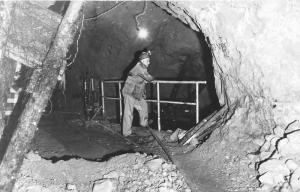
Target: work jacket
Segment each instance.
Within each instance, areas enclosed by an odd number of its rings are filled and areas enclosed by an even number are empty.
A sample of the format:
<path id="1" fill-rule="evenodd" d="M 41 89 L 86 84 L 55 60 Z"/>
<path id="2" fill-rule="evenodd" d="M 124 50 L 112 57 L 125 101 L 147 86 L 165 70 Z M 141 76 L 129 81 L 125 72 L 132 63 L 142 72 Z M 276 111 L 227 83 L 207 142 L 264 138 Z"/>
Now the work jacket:
<path id="1" fill-rule="evenodd" d="M 123 95 L 125 94 L 133 96 L 136 99 L 141 100 L 139 99 L 144 99 L 146 98 L 146 94 L 145 85 L 147 81 L 149 82 L 153 80 L 153 76 L 149 75 L 147 67 L 143 64 L 144 63 L 138 62 L 131 70 L 129 73 L 124 86 L 123 91 L 122 89 Z"/>

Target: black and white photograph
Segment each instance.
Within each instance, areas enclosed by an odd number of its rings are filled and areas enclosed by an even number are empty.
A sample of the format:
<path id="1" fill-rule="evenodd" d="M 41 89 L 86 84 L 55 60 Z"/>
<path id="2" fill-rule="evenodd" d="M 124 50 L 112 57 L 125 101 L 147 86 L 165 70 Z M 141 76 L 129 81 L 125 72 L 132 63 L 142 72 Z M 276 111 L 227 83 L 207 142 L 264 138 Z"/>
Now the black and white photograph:
<path id="1" fill-rule="evenodd" d="M 108 1 L 73 0 L 69 1 L 37 0 L 0 0 L 0 192 L 300 192 L 300 0 L 158 0 Z"/>

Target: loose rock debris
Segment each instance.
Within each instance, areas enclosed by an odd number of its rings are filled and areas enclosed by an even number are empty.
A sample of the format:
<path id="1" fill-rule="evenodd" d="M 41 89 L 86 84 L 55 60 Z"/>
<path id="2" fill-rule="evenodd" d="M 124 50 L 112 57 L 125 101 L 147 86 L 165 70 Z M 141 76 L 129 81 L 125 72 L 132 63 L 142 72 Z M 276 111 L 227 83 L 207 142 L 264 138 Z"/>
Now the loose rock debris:
<path id="1" fill-rule="evenodd" d="M 187 185 L 183 177 L 176 168 L 176 166 L 168 163 L 163 159 L 159 158 L 156 156 L 149 156 L 145 154 L 134 153 L 117 156 L 105 162 L 94 162 L 81 159 L 72 159 L 68 161 L 59 161 L 56 163 L 40 158 L 38 154 L 30 152 L 25 159 L 17 179 L 13 192 L 70 192 L 68 191 L 86 192 L 90 191 L 95 192 L 136 192 L 140 191 L 147 192 L 190 192 L 191 190 Z"/>
<path id="2" fill-rule="evenodd" d="M 258 171 L 260 175 L 258 180 L 261 182 L 261 186 L 260 191 L 279 191 L 286 192 L 292 191 L 299 192 L 300 190 L 300 131 L 296 125 L 293 129 L 292 125 L 290 128 L 283 129 L 279 127 L 274 128 L 273 133 L 265 137 L 265 141 L 262 146 L 260 154 L 258 155 L 259 159 L 256 161 L 261 162 L 258 167 Z"/>

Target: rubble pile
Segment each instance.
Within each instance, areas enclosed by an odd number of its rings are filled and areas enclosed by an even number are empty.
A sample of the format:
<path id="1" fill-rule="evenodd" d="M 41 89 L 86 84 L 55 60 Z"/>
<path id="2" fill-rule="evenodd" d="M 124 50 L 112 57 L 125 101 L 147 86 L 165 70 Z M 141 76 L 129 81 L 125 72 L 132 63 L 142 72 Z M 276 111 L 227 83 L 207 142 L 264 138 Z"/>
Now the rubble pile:
<path id="1" fill-rule="evenodd" d="M 175 165 L 170 164 L 166 163 L 163 159 L 152 159 L 152 157 L 146 161 L 139 159 L 133 164 L 128 166 L 121 170 L 111 172 L 105 175 L 104 176 L 100 184 L 95 184 L 93 192 L 100 192 L 101 190 L 94 190 L 98 187 L 99 189 L 103 187 L 98 186 L 102 186 L 107 185 L 107 183 L 111 183 L 112 188 L 116 188 L 115 191 L 133 192 L 137 191 L 154 192 L 176 192 L 182 191 L 186 192 L 191 191 L 188 187 L 183 178 L 176 169 Z"/>
<path id="2" fill-rule="evenodd" d="M 46 192 L 50 191 L 61 192 L 71 191 L 114 192 L 132 192 L 141 191 L 148 192 L 189 192 L 191 191 L 184 180 L 183 176 L 180 174 L 175 165 L 171 164 L 156 156 L 148 156 L 145 154 L 133 153 L 135 154 L 126 154 L 115 157 L 105 162 L 94 162 L 81 159 L 72 159 L 68 161 L 59 161 L 56 163 L 52 163 L 39 157 L 38 155 L 31 152 L 27 155 L 16 182 L 14 192 L 32 192 L 41 191 Z"/>
<path id="3" fill-rule="evenodd" d="M 259 166 L 258 171 L 260 175 L 259 180 L 262 184 L 261 189 L 263 191 L 270 191 L 274 190 L 279 191 L 300 191 L 300 129 L 296 126 L 290 126 L 285 129 L 278 127 L 274 128 L 273 134 L 266 136 L 266 140 L 261 149 L 261 152 L 259 156 L 260 163 Z"/>

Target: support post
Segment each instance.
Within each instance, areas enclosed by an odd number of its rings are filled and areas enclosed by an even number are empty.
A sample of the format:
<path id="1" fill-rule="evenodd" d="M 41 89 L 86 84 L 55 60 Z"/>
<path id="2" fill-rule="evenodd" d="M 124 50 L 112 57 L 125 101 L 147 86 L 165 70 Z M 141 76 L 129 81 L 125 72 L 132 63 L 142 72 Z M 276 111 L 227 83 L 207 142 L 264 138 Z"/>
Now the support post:
<path id="1" fill-rule="evenodd" d="M 158 81 L 157 84 L 157 117 L 158 123 L 157 121 L 158 125 L 158 131 L 161 131 L 161 127 L 160 116 L 160 85 Z"/>
<path id="2" fill-rule="evenodd" d="M 122 122 L 122 102 L 121 87 L 121 82 L 118 83 L 119 95 L 119 103 L 120 117 L 120 122 Z"/>
<path id="3" fill-rule="evenodd" d="M 1 22 L 0 29 L 0 83 L 0 135 L 0 139 L 1 139 L 5 126 L 5 116 L 6 100 L 7 96 L 10 92 L 8 91 L 10 86 L 8 82 L 9 76 L 13 76 L 10 74 L 13 73 L 13 72 L 9 66 L 4 62 L 4 54 L 8 36 L 10 30 L 13 12 L 13 8 L 16 2 L 10 1 L 1 1 L 0 4 L 0 19 L 1 17 L 0 24 Z"/>
<path id="4" fill-rule="evenodd" d="M 199 122 L 199 84 L 197 81 L 195 85 L 196 85 L 196 124 L 200 123 Z"/>
<path id="5" fill-rule="evenodd" d="M 61 69 L 64 69 L 65 65 L 61 58 L 66 58 L 66 54 L 76 34 L 76 24 L 80 17 L 80 10 L 82 9 L 83 1 L 71 1 L 66 13 L 59 26 L 54 40 L 46 55 L 41 68 L 39 69 L 35 69 L 31 78 L 26 92 L 24 92 L 25 97 L 24 108 L 20 111 L 20 115 L 16 123 L 15 130 L 9 139 L 7 145 L 5 145 L 5 153 L 0 155 L 1 164 L 0 165 L 0 191 L 12 191 L 18 172 L 22 164 L 25 155 L 28 151 L 30 143 L 34 136 L 34 134 L 37 129 L 37 125 L 41 117 L 43 109 L 45 108 L 50 97 L 57 82 L 57 78 Z M 3 147 L 2 142 L 0 146 Z"/>
<path id="6" fill-rule="evenodd" d="M 102 105 L 102 113 L 104 116 L 105 110 L 105 99 L 104 96 L 105 98 L 104 91 L 104 83 L 105 82 L 101 81 L 101 91 Z"/>

